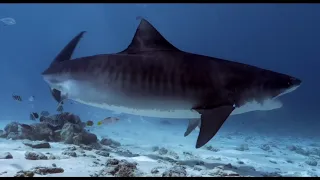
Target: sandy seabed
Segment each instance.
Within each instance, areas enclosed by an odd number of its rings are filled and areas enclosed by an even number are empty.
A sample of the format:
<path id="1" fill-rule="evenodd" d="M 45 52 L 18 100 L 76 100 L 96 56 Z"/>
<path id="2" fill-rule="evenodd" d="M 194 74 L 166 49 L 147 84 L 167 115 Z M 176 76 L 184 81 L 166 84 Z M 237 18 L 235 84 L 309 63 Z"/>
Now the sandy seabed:
<path id="1" fill-rule="evenodd" d="M 201 149 L 195 149 L 195 143 L 198 132 L 194 132 L 187 137 L 183 137 L 183 130 L 156 126 L 155 130 L 147 128 L 137 130 L 134 126 L 121 127 L 116 126 L 106 129 L 96 129 L 91 131 L 98 135 L 99 142 L 105 141 L 99 147 L 81 146 L 56 142 L 51 142 L 20 140 L 0 139 L 0 177 L 22 176 L 87 177 L 93 176 L 97 177 L 120 176 L 181 176 L 185 177 L 198 176 L 206 177 L 215 176 L 277 176 L 314 177 L 320 176 L 319 164 L 320 156 L 320 145 L 310 140 L 287 137 L 278 138 L 253 135 L 244 135 L 240 133 L 229 133 L 219 132 L 217 136 Z"/>

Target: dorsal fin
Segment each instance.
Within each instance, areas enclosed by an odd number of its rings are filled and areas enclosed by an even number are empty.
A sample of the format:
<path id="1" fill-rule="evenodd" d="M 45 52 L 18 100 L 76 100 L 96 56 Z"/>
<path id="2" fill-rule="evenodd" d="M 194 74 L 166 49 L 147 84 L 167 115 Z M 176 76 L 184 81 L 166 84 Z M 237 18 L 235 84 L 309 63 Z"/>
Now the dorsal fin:
<path id="1" fill-rule="evenodd" d="M 83 31 L 81 32 L 68 43 L 63 49 L 56 57 L 51 64 L 51 65 L 55 63 L 58 63 L 63 61 L 70 60 L 73 53 L 76 47 L 83 35 L 86 31 Z"/>
<path id="2" fill-rule="evenodd" d="M 124 51 L 120 52 L 121 53 L 133 54 L 142 52 L 151 51 L 179 51 L 177 48 L 170 43 L 157 31 L 155 27 L 154 27 L 146 20 L 142 18 L 141 19 L 140 23 L 130 44 Z"/>

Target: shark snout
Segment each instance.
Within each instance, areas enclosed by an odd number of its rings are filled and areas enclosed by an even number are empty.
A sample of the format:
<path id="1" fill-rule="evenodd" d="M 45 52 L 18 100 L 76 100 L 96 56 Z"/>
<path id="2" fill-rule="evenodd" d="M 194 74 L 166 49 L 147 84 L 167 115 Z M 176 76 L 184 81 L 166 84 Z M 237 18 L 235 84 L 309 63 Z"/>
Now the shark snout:
<path id="1" fill-rule="evenodd" d="M 291 77 L 293 78 L 290 79 L 293 86 L 300 86 L 302 82 L 300 79 L 296 78 Z"/>

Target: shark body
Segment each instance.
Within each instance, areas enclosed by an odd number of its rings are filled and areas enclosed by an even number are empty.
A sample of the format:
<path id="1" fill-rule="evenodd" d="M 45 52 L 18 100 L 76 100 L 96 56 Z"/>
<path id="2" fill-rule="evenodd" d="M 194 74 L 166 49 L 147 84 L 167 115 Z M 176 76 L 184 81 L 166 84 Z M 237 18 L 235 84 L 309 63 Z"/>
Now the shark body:
<path id="1" fill-rule="evenodd" d="M 301 80 L 291 76 L 244 64 L 207 56 L 185 52 L 180 50 L 167 41 L 148 21 L 142 18 L 133 39 L 129 46 L 121 52 L 110 54 L 102 54 L 70 60 L 76 46 L 85 32 L 82 32 L 73 39 L 68 44 L 53 61 L 49 67 L 42 74 L 45 81 L 49 84 L 53 96 L 60 104 L 66 99 L 71 99 L 88 105 L 125 113 L 144 116 L 166 118 L 191 119 L 185 137 L 197 126 L 201 126 L 196 148 L 203 146 L 215 135 L 229 115 L 239 114 L 252 111 L 277 109 L 281 107 L 281 103 L 276 98 L 295 89 L 301 84 Z"/>

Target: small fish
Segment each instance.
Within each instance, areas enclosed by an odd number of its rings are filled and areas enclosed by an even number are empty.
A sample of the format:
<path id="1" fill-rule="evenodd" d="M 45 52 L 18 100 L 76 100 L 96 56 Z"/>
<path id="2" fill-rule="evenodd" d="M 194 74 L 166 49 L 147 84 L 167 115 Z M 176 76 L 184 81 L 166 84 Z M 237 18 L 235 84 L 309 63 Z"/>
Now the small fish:
<path id="1" fill-rule="evenodd" d="M 62 104 L 59 104 L 58 108 L 57 106 L 57 111 L 61 113 L 61 111 L 62 113 L 64 109 Z"/>
<path id="2" fill-rule="evenodd" d="M 17 95 L 12 95 L 13 99 L 17 101 L 20 101 L 21 103 L 22 99 L 21 96 Z"/>
<path id="3" fill-rule="evenodd" d="M 98 122 L 97 125 L 99 126 L 103 124 L 112 124 L 117 122 L 121 119 L 114 117 L 108 117 Z"/>
<path id="4" fill-rule="evenodd" d="M 31 96 L 27 99 L 31 102 L 33 102 L 35 100 L 35 96 Z"/>
<path id="5" fill-rule="evenodd" d="M 89 120 L 86 122 L 86 126 L 93 126 L 94 124 L 94 122 L 90 120 Z"/>
<path id="6" fill-rule="evenodd" d="M 43 116 L 49 116 L 51 114 L 47 111 L 41 111 L 40 115 Z"/>
<path id="7" fill-rule="evenodd" d="M 35 120 L 39 118 L 39 117 L 38 113 L 33 112 L 31 113 L 30 114 L 30 120 Z"/>
<path id="8" fill-rule="evenodd" d="M 5 17 L 7 18 L 1 18 L 0 21 L 2 22 L 6 25 L 15 25 L 16 23 L 15 19 L 14 19 L 10 17 Z"/>

